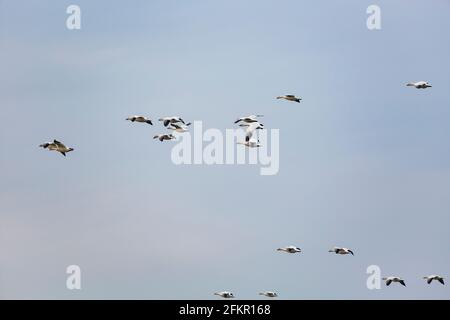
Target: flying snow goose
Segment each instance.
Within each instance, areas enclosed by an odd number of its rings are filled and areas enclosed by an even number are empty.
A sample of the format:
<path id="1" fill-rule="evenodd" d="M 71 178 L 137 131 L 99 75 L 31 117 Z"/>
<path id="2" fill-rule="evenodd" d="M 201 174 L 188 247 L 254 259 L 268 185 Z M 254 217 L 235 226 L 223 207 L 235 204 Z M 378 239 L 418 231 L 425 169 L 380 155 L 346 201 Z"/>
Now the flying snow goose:
<path id="1" fill-rule="evenodd" d="M 159 139 L 162 143 L 165 140 L 172 140 L 177 138 L 174 135 L 170 134 L 158 134 L 160 135 L 156 135 L 152 138 L 155 139 Z"/>
<path id="2" fill-rule="evenodd" d="M 216 295 L 217 295 L 223 298 L 229 299 L 230 298 L 234 298 L 234 294 L 230 292 L 226 291 L 221 291 L 223 292 L 217 292 L 213 294 Z"/>
<path id="3" fill-rule="evenodd" d="M 334 252 L 334 253 L 343 255 L 348 254 L 354 255 L 353 251 L 347 248 L 341 247 L 335 247 L 331 249 L 330 248 L 329 252 Z"/>
<path id="4" fill-rule="evenodd" d="M 190 123 L 185 124 L 187 125 L 181 125 L 177 123 L 170 123 L 167 129 L 174 130 L 174 131 L 182 133 L 183 132 L 187 132 L 188 130 L 188 126 L 192 124 Z"/>
<path id="5" fill-rule="evenodd" d="M 64 144 L 60 142 L 55 139 L 53 142 L 48 142 L 40 145 L 39 147 L 41 147 L 50 151 L 55 151 L 59 152 L 63 155 L 66 156 L 66 153 L 70 152 L 74 150 L 73 148 L 67 148 Z"/>
<path id="6" fill-rule="evenodd" d="M 134 115 L 136 116 L 131 116 L 125 119 L 132 122 L 146 123 L 152 125 L 153 125 L 151 119 L 147 118 L 144 116 L 138 116 Z"/>
<path id="7" fill-rule="evenodd" d="M 288 253 L 294 253 L 301 252 L 301 249 L 298 247 L 294 246 L 290 245 L 292 246 L 282 247 L 277 249 L 277 251 L 282 251 Z"/>
<path id="8" fill-rule="evenodd" d="M 173 116 L 169 117 L 164 117 L 159 119 L 159 121 L 162 121 L 164 126 L 166 127 L 171 123 L 176 123 L 180 122 L 184 124 L 185 124 L 184 120 L 177 116 Z"/>
<path id="9" fill-rule="evenodd" d="M 263 115 L 251 115 L 243 117 L 242 117 L 238 119 L 234 122 L 235 124 L 241 122 L 249 123 L 258 122 L 257 118 L 259 117 L 263 117 Z"/>
<path id="10" fill-rule="evenodd" d="M 420 81 L 416 82 L 412 82 L 407 84 L 406 86 L 413 86 L 418 89 L 425 89 L 431 87 L 433 87 L 426 81 Z"/>
<path id="11" fill-rule="evenodd" d="M 284 99 L 288 101 L 292 101 L 300 103 L 300 102 L 302 99 L 297 97 L 294 95 L 286 95 L 282 96 L 275 97 L 277 98 L 275 99 Z"/>
<path id="12" fill-rule="evenodd" d="M 267 297 L 272 298 L 278 297 L 278 294 L 274 292 L 270 291 L 263 291 L 265 292 L 260 292 L 259 295 L 262 295 Z"/>
<path id="13" fill-rule="evenodd" d="M 403 285 L 403 286 L 407 286 L 406 285 L 403 279 L 399 277 L 395 276 L 392 276 L 388 277 L 384 277 L 381 279 L 386 281 L 386 286 L 388 286 L 393 282 L 397 282 Z"/>
<path id="14" fill-rule="evenodd" d="M 241 124 L 240 126 L 246 127 L 246 134 L 245 141 L 248 142 L 249 142 L 253 135 L 256 130 L 260 129 L 264 129 L 263 125 L 258 122 L 252 122 L 254 123 L 250 123 L 248 126 L 244 124 L 244 125 Z"/>
<path id="15" fill-rule="evenodd" d="M 423 279 L 426 279 L 428 284 L 429 284 L 434 280 L 439 281 L 442 285 L 446 284 L 444 282 L 444 278 L 442 276 L 436 275 L 431 275 L 423 277 Z"/>

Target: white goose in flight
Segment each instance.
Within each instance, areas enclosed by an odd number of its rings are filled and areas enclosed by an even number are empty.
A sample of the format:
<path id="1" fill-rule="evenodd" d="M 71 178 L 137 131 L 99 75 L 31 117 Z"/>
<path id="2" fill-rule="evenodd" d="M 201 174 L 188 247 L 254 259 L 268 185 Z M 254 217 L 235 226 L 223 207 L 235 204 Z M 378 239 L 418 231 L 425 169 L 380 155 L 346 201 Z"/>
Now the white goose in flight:
<path id="1" fill-rule="evenodd" d="M 134 115 L 136 116 L 131 116 L 125 119 L 132 122 L 146 123 L 152 125 L 153 125 L 151 119 L 147 118 L 144 116 L 138 116 Z"/>
<path id="2" fill-rule="evenodd" d="M 238 119 L 234 122 L 235 124 L 241 122 L 249 123 L 258 122 L 257 118 L 259 117 L 263 117 L 263 115 L 251 115 L 243 117 L 242 117 Z"/>
<path id="3" fill-rule="evenodd" d="M 425 89 L 431 87 L 433 87 L 426 81 L 420 81 L 416 82 L 412 82 L 407 84 L 407 86 L 413 86 L 418 89 Z"/>
<path id="4" fill-rule="evenodd" d="M 298 247 L 294 246 L 290 245 L 292 246 L 282 247 L 277 249 L 277 251 L 282 251 L 288 253 L 294 253 L 301 252 L 301 249 Z"/>
<path id="5" fill-rule="evenodd" d="M 170 123 L 167 128 L 168 129 L 173 130 L 177 132 L 183 133 L 188 131 L 188 129 L 187 127 L 192 124 L 190 122 L 185 125 L 184 125 L 177 123 Z"/>
<path id="6" fill-rule="evenodd" d="M 384 277 L 381 279 L 386 281 L 386 286 L 388 286 L 393 282 L 397 282 L 403 285 L 404 286 L 406 286 L 405 282 L 402 278 L 395 276 L 392 276 L 388 277 Z"/>
<path id="7" fill-rule="evenodd" d="M 345 255 L 348 254 L 354 255 L 353 251 L 347 248 L 341 247 L 335 247 L 331 249 L 327 252 L 333 252 L 337 254 Z"/>
<path id="8" fill-rule="evenodd" d="M 263 291 L 265 292 L 260 292 L 259 295 L 262 295 L 267 297 L 272 298 L 278 297 L 278 294 L 274 292 L 270 291 Z"/>
<path id="9" fill-rule="evenodd" d="M 423 277 L 423 279 L 426 279 L 428 284 L 432 284 L 430 283 L 434 280 L 439 281 L 442 285 L 446 284 L 444 282 L 444 278 L 442 276 L 436 275 L 431 275 Z"/>
<path id="10" fill-rule="evenodd" d="M 185 124 L 184 120 L 177 116 L 172 116 L 170 117 L 164 117 L 159 119 L 159 121 L 162 121 L 164 126 L 166 127 L 170 124 L 181 122 L 181 123 Z"/>
<path id="11" fill-rule="evenodd" d="M 59 152 L 63 155 L 66 156 L 66 153 L 70 152 L 74 150 L 73 148 L 67 148 L 64 144 L 60 142 L 55 139 L 53 142 L 48 142 L 40 145 L 39 147 L 41 147 L 50 151 L 55 151 Z"/>
<path id="12" fill-rule="evenodd" d="M 174 135 L 170 134 L 158 134 L 160 135 L 156 135 L 152 138 L 155 139 L 159 139 L 159 141 L 163 142 L 165 140 L 172 140 L 177 138 Z"/>
<path id="13" fill-rule="evenodd" d="M 255 131 L 259 129 L 264 129 L 264 126 L 258 122 L 252 122 L 254 123 L 247 124 L 243 124 L 239 125 L 242 127 L 246 127 L 246 131 L 245 129 L 246 134 L 245 141 L 248 142 L 250 141 Z"/>
<path id="14" fill-rule="evenodd" d="M 216 295 L 217 295 L 221 297 L 226 299 L 233 298 L 235 297 L 233 293 L 231 292 L 225 291 L 221 291 L 223 292 L 217 292 L 213 294 Z"/>
<path id="15" fill-rule="evenodd" d="M 301 103 L 299 102 L 303 99 L 297 97 L 294 95 L 282 95 L 284 96 L 279 96 L 275 98 L 278 99 L 284 99 L 288 101 L 291 101 Z"/>

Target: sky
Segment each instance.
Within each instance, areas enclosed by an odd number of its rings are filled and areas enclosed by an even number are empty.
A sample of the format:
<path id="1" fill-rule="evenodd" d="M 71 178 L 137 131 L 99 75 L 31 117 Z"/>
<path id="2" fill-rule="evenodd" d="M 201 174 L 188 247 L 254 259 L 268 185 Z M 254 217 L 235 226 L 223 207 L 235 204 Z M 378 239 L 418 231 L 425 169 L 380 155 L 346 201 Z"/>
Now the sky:
<path id="1" fill-rule="evenodd" d="M 218 299 L 212 293 L 229 289 L 239 299 L 262 299 L 256 294 L 263 290 L 277 291 L 281 299 L 450 299 L 450 288 L 436 283 L 428 286 L 421 277 L 432 273 L 450 277 L 450 196 L 450 82 L 449 1 L 390 0 L 300 1 L 281 0 L 99 1 L 0 0 L 0 163 L 0 299 Z M 260 176 L 258 165 L 175 165 L 170 159 L 174 141 L 161 143 L 151 137 L 165 131 L 161 124 L 132 124 L 124 118 L 141 113 L 154 119 L 177 114 L 189 121 L 203 121 L 203 128 L 233 129 L 236 117 L 262 113 L 265 127 L 280 130 L 280 167 L 277 175 Z M 399 275 L 405 279 L 407 288 L 396 284 L 369 291 L 366 270 L 369 265 L 378 265 L 383 276 Z M 39 148 L 40 143 L 57 139 L 76 149 L 65 157 Z M 73 3 L 81 7 L 81 30 L 66 29 L 67 7 Z M 81 266 L 81 290 L 66 289 L 66 269 L 70 265 Z M 366 7 L 374 4 L 381 8 L 381 30 L 368 30 Z M 340 256 L 327 252 L 333 245 L 352 248 L 356 256 Z M 404 85 L 410 81 L 428 80 L 434 87 L 422 91 Z M 304 251 L 298 255 L 276 252 L 276 247 L 296 245 Z M 281 94 L 295 94 L 303 98 L 300 104 L 274 99 Z"/>

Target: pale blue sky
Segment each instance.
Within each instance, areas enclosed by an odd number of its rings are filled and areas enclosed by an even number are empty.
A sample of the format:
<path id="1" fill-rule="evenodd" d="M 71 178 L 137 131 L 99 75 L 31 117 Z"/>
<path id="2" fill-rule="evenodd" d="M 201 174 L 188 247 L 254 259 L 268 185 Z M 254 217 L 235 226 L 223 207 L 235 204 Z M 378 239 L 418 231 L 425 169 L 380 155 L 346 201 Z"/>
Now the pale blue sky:
<path id="1" fill-rule="evenodd" d="M 46 1 L 0 0 L 0 145 L 0 298 L 65 298 L 211 299 L 213 291 L 232 290 L 238 298 L 256 299 L 260 290 L 275 290 L 284 299 L 367 299 L 450 298 L 448 286 L 426 285 L 421 276 L 434 273 L 450 276 L 449 228 L 450 196 L 450 93 L 449 62 L 450 0 L 367 1 L 359 0 L 333 1 Z M 203 120 L 204 127 L 230 129 L 236 117 L 261 112 L 266 127 L 280 128 L 280 170 L 277 176 L 260 176 L 258 166 L 174 166 L 170 159 L 171 144 L 150 139 L 163 128 L 129 124 L 124 117 L 142 113 L 154 118 L 179 114 L 190 121 Z M 383 275 L 403 275 L 408 287 L 393 286 L 371 291 L 366 288 L 366 267 L 372 264 L 380 265 Z M 38 144 L 57 137 L 76 149 L 67 158 L 38 149 Z M 82 267 L 82 291 L 75 292 L 65 289 L 65 268 L 72 263 Z M 82 30 L 69 32 L 65 26 L 67 5 L 78 4 L 82 11 Z M 377 3 L 382 9 L 382 30 L 370 32 L 366 27 L 366 7 Z M 335 256 L 326 251 L 335 244 L 354 248 L 355 256 Z M 274 251 L 277 247 L 292 244 L 303 247 L 303 254 L 287 255 Z M 429 80 L 434 88 L 419 91 L 405 86 L 408 81 Z M 274 100 L 275 95 L 294 93 L 305 99 L 299 104 Z"/>

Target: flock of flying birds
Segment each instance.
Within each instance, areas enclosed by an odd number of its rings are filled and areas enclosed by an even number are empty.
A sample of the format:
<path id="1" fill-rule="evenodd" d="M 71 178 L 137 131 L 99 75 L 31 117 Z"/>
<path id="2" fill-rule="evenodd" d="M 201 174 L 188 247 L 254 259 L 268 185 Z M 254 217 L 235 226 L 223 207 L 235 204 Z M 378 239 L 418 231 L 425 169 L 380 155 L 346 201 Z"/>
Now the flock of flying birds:
<path id="1" fill-rule="evenodd" d="M 258 139 L 253 136 L 257 129 L 264 129 L 264 125 L 257 120 L 264 115 L 249 115 L 238 119 L 233 123 L 237 124 L 245 130 L 245 141 L 236 142 L 251 148 L 261 146 Z M 180 116 L 172 116 L 159 119 L 167 130 L 180 133 L 187 132 L 191 122 L 186 123 Z M 75 149 L 66 147 L 64 144 L 55 139 L 53 142 L 47 142 L 39 146 L 50 151 L 56 151 L 65 156 L 69 152 Z M 128 121 L 141 123 L 154 124 L 150 118 L 140 115 L 137 115 L 126 118 Z M 393 282 L 406 286 L 405 280 L 397 276 L 382 277 L 388 287 Z M 291 245 L 284 247 L 278 248 L 277 251 L 293 254 L 302 252 L 300 248 L 296 246 Z M 328 251 L 341 255 L 355 254 L 351 249 L 343 247 L 334 247 Z M 432 87 L 428 82 L 424 81 L 407 83 L 406 86 L 411 86 L 420 89 L 424 89 Z M 157 139 L 162 142 L 165 140 L 173 140 L 177 137 L 171 133 L 164 133 L 153 136 L 153 139 Z M 429 285 L 434 280 L 439 282 L 444 286 L 444 278 L 439 275 L 429 275 L 423 277 Z M 283 99 L 288 101 L 300 103 L 302 99 L 292 95 L 277 96 L 276 99 Z M 214 292 L 214 294 L 223 298 L 235 298 L 234 294 L 228 291 Z M 271 298 L 279 297 L 277 293 L 272 291 L 263 291 L 258 294 Z"/>
<path id="2" fill-rule="evenodd" d="M 249 147 L 260 147 L 259 141 L 255 138 L 252 138 L 256 130 L 265 128 L 257 119 L 263 115 L 250 115 L 248 116 L 242 117 L 236 120 L 235 124 L 240 122 L 239 126 L 245 128 L 246 135 L 244 141 L 236 143 Z M 186 123 L 180 116 L 171 116 L 159 119 L 168 130 L 180 133 L 187 132 L 188 128 L 191 124 L 190 122 Z M 50 151 L 55 151 L 60 153 L 65 156 L 69 152 L 74 151 L 74 149 L 66 147 L 63 143 L 55 139 L 51 142 L 45 142 L 39 146 Z M 125 119 L 132 122 L 145 123 L 153 126 L 153 121 L 148 117 L 140 115 L 134 115 Z M 153 139 L 157 139 L 162 142 L 165 140 L 175 140 L 176 136 L 171 133 L 164 133 L 153 136 Z M 283 96 L 278 96 L 277 99 L 283 99 L 300 103 L 301 99 L 293 95 L 285 95 Z"/>

